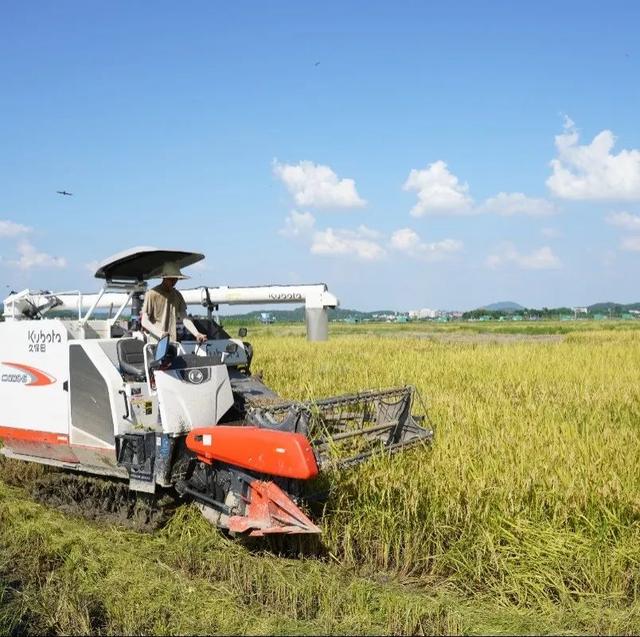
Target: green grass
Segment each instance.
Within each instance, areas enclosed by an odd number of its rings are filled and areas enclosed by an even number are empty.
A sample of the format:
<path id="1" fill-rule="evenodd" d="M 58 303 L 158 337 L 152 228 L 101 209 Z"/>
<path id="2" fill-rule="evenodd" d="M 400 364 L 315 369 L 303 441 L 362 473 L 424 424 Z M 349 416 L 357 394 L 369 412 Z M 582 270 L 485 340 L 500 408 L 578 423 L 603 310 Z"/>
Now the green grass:
<path id="1" fill-rule="evenodd" d="M 432 449 L 417 449 L 392 459 L 381 458 L 332 479 L 333 487 L 322 521 L 324 550 L 293 559 L 224 538 L 189 508 L 182 508 L 167 528 L 150 536 L 99 526 L 49 510 L 29 500 L 20 488 L 11 486 L 8 472 L 20 472 L 19 480 L 28 479 L 30 469 L 4 465 L 5 485 L 0 481 L 0 633 L 36 632 L 67 633 L 422 633 L 638 633 L 640 629 L 640 474 L 636 468 L 640 450 L 640 331 L 629 322 L 599 324 L 575 322 L 561 340 L 438 340 L 408 331 L 416 326 L 383 326 L 374 334 L 368 325 L 334 325 L 327 343 L 306 343 L 296 326 L 262 326 L 249 335 L 256 352 L 254 368 L 264 370 L 266 382 L 285 397 L 305 399 L 365 389 L 413 383 L 427 403 L 437 434 Z M 447 324 L 437 326 L 440 335 L 457 332 Z M 301 554 L 312 545 L 297 544 Z"/>

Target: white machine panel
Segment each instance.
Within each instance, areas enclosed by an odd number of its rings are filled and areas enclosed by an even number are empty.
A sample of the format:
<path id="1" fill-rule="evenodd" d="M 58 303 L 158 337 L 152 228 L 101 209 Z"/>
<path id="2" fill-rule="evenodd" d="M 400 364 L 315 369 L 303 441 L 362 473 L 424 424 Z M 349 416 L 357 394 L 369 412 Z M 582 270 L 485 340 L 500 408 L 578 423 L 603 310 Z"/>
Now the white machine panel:
<path id="1" fill-rule="evenodd" d="M 72 445 L 81 445 L 98 448 L 113 448 L 114 438 L 122 425 L 126 425 L 124 399 L 120 392 L 124 387 L 122 377 L 105 350 L 104 344 L 109 342 L 95 339 L 71 342 L 69 355 L 70 365 L 71 441 Z"/>
<path id="2" fill-rule="evenodd" d="M 68 435 L 69 423 L 68 394 L 66 390 L 69 374 L 69 364 L 67 332 L 62 322 L 56 319 L 33 321 L 7 321 L 0 324 L 0 427 L 6 427 Z"/>
<path id="3" fill-rule="evenodd" d="M 233 397 L 228 373 L 225 365 L 215 365 L 211 367 L 195 368 L 183 370 L 156 371 L 155 378 L 163 432 L 173 434 L 186 433 L 195 428 L 215 425 L 233 404 Z M 182 375 L 188 376 L 189 372 L 197 372 L 192 380 L 199 380 L 198 371 L 205 376 L 198 382 L 191 382 L 183 379 Z"/>

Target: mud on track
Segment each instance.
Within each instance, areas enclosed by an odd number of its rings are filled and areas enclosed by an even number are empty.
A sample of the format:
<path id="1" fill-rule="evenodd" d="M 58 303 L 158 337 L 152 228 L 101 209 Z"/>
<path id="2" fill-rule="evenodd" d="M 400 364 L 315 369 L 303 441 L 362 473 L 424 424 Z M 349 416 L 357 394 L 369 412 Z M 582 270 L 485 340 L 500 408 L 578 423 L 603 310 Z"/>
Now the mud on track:
<path id="1" fill-rule="evenodd" d="M 113 524 L 136 531 L 151 532 L 161 527 L 168 521 L 178 505 L 176 496 L 166 491 L 156 495 L 130 491 L 127 482 L 72 473 L 50 467 L 5 459 L 0 456 L 0 477 L 5 483 L 23 488 L 35 500 L 45 505 L 59 510 L 66 514 L 75 515 L 104 524 Z"/>

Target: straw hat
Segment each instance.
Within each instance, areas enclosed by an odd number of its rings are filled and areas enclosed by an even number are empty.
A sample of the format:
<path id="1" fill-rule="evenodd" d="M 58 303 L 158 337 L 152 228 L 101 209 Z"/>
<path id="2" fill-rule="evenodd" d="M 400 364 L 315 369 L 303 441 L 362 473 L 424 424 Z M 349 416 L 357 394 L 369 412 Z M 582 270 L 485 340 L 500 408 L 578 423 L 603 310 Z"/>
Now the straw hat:
<path id="1" fill-rule="evenodd" d="M 178 266 L 175 262 L 169 262 L 165 263 L 157 276 L 160 278 L 189 279 L 190 277 L 182 274 Z"/>

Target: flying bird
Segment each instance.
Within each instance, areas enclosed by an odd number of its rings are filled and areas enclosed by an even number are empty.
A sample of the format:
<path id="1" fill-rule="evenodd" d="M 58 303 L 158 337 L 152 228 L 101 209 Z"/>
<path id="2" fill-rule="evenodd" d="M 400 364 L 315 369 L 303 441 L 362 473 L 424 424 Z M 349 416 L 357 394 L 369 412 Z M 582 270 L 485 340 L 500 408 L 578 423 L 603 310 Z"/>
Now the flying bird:
<path id="1" fill-rule="evenodd" d="M 318 62 L 317 60 L 314 64 L 315 67 L 319 66 L 320 64 L 319 60 Z"/>
<path id="2" fill-rule="evenodd" d="M 64 190 L 62 191 L 57 191 L 56 190 L 57 194 L 69 196 L 73 196 L 73 193 L 68 192 Z"/>

